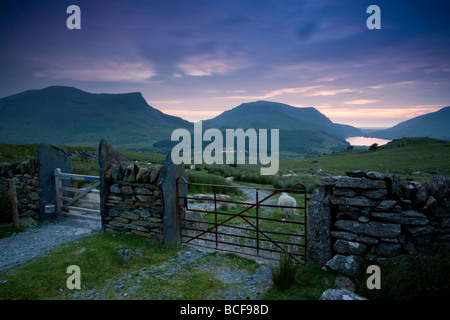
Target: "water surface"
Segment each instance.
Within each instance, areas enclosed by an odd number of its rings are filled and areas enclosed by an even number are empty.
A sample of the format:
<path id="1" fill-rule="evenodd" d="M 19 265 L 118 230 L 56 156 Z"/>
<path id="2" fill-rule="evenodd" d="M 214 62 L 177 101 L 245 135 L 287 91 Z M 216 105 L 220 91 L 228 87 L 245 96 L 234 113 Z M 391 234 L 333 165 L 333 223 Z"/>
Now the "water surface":
<path id="1" fill-rule="evenodd" d="M 364 137 L 362 136 L 358 136 L 356 137 L 352 137 L 346 138 L 346 141 L 350 143 L 353 146 L 370 146 L 375 143 L 376 143 L 380 146 L 386 144 L 392 140 L 381 139 L 379 138 Z"/>

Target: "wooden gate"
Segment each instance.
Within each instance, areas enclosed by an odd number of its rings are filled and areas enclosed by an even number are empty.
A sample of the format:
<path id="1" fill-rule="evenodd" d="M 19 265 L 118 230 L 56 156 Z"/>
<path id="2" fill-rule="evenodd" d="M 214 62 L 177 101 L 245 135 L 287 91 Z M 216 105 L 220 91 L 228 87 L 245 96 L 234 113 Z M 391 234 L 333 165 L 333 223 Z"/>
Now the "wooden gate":
<path id="1" fill-rule="evenodd" d="M 307 243 L 306 231 L 307 215 L 307 198 L 306 187 L 300 183 L 289 189 L 282 189 L 190 183 L 181 177 L 177 179 L 177 191 L 180 184 L 188 185 L 188 196 L 177 196 L 177 205 L 180 222 L 181 243 L 187 244 L 264 258 L 277 260 L 281 253 L 288 253 L 300 264 L 305 264 Z M 279 206 L 276 198 L 284 192 L 296 198 L 297 206 Z M 190 191 L 190 187 L 210 188 L 211 192 L 207 194 L 196 194 Z M 244 194 L 240 195 L 227 196 L 220 193 L 230 188 L 236 188 Z M 295 210 L 294 215 L 287 215 L 281 211 L 284 207 Z"/>
<path id="2" fill-rule="evenodd" d="M 93 176 L 63 173 L 58 167 L 55 171 L 56 201 L 56 210 L 58 215 L 101 221 L 100 212 L 99 190 L 94 189 L 100 186 L 100 176 Z M 77 180 L 93 182 L 93 184 L 82 188 L 75 188 L 71 186 L 65 186 L 64 180 L 69 181 L 75 181 Z M 89 195 L 94 195 L 93 199 L 89 199 Z"/>

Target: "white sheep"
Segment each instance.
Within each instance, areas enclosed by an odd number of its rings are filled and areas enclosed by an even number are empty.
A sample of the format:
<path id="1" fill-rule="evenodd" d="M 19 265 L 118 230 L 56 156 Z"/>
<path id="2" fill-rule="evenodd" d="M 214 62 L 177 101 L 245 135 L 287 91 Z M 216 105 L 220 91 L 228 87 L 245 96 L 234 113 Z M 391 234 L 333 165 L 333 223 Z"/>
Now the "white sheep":
<path id="1" fill-rule="evenodd" d="M 288 206 L 293 208 L 284 207 L 279 209 L 283 210 L 282 211 L 287 217 L 292 216 L 295 214 L 297 203 L 295 199 L 287 194 L 283 192 L 279 198 L 278 201 L 278 206 Z"/>

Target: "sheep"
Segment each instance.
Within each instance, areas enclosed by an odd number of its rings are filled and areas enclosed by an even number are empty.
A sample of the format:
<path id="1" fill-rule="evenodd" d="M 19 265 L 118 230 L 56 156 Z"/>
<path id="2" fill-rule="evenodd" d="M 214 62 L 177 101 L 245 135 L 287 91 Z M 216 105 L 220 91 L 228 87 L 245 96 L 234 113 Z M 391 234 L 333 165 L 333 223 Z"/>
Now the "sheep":
<path id="1" fill-rule="evenodd" d="M 295 214 L 297 203 L 295 199 L 287 194 L 283 192 L 279 198 L 278 201 L 278 206 L 289 206 L 293 208 L 290 208 L 286 207 L 280 208 L 284 214 L 288 217 L 292 216 Z"/>

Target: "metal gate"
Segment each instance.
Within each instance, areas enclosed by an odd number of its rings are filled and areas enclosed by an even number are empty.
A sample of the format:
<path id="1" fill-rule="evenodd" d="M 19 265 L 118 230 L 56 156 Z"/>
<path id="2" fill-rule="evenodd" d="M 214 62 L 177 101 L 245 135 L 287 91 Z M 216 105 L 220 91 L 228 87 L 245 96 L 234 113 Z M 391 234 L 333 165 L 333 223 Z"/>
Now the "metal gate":
<path id="1" fill-rule="evenodd" d="M 62 173 L 58 167 L 55 171 L 56 201 L 56 213 L 63 216 L 87 219 L 98 221 L 101 221 L 100 210 L 99 190 L 94 189 L 100 186 L 100 176 L 77 175 L 79 174 Z M 92 185 L 82 188 L 76 188 L 67 186 L 67 184 L 62 181 L 75 181 L 73 180 L 89 181 L 94 183 Z M 94 197 L 89 198 L 89 195 L 94 195 Z"/>
<path id="2" fill-rule="evenodd" d="M 306 188 L 301 182 L 289 189 L 283 189 L 192 183 L 180 176 L 177 180 L 177 191 L 180 185 L 184 184 L 188 186 L 187 196 L 177 195 L 177 205 L 180 222 L 181 243 L 264 258 L 278 260 L 281 253 L 288 253 L 300 264 L 305 264 L 307 243 L 306 231 L 307 217 L 307 195 Z M 296 206 L 278 206 L 277 198 L 283 191 L 296 199 Z M 208 194 L 197 194 L 188 189 L 199 188 L 211 189 Z M 287 215 L 281 211 L 285 208 L 295 210 L 295 214 Z M 235 195 L 228 195 L 233 187 Z"/>

